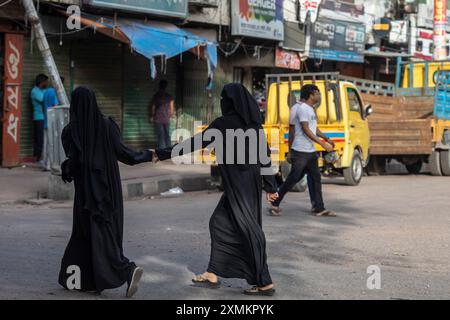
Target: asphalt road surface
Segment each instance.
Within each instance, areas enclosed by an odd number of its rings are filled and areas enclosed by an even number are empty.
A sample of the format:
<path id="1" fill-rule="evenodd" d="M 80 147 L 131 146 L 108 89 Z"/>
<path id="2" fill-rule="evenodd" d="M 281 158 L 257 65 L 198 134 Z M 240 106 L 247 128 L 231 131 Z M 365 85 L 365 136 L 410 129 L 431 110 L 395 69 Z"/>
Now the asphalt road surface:
<path id="1" fill-rule="evenodd" d="M 276 299 L 450 299 L 450 193 L 450 179 L 425 175 L 413 176 L 398 175 L 365 178 L 359 187 L 349 187 L 327 182 L 324 188 L 324 196 L 328 207 L 338 213 L 338 218 L 316 218 L 309 214 L 310 207 L 307 194 L 292 193 L 285 199 L 283 217 L 273 218 L 264 214 L 264 227 L 268 243 L 268 263 L 277 291 Z M 126 255 L 144 268 L 146 272 L 136 299 L 248 299 L 240 293 L 247 284 L 240 280 L 224 280 L 224 287 L 219 290 L 206 290 L 192 287 L 190 280 L 195 273 L 202 273 L 208 264 L 209 248 L 209 218 L 219 199 L 220 193 L 198 192 L 176 198 L 132 201 L 125 204 L 126 221 L 124 246 Z M 57 277 L 62 256 L 70 235 L 72 216 L 70 202 L 38 206 L 20 205 L 0 207 L 0 299 L 120 299 L 124 297 L 125 287 L 105 292 L 100 296 L 69 292 L 59 287 Z M 372 290 L 367 287 L 369 265 L 380 269 L 381 288 Z"/>

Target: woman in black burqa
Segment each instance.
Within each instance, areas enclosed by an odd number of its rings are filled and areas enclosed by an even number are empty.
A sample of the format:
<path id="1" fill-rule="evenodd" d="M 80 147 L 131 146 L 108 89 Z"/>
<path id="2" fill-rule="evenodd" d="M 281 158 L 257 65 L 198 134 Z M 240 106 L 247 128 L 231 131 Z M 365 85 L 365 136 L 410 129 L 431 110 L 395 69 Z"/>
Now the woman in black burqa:
<path id="1" fill-rule="evenodd" d="M 221 102 L 222 116 L 214 121 L 202 135 L 213 129 L 219 130 L 223 137 L 223 155 L 219 156 L 216 147 L 216 155 L 224 160 L 219 165 L 223 185 L 224 193 L 210 221 L 211 249 L 208 271 L 192 280 L 196 285 L 208 288 L 218 288 L 221 284 L 218 277 L 244 279 L 253 287 L 243 293 L 250 295 L 273 295 L 275 291 L 267 264 L 265 235 L 262 229 L 262 192 L 264 179 L 264 189 L 268 192 L 267 200 L 271 202 L 277 199 L 277 190 L 274 176 L 261 176 L 261 167 L 270 167 L 270 154 L 265 136 L 262 130 L 262 120 L 257 102 L 251 95 L 246 88 L 239 84 L 228 84 L 223 89 Z M 231 144 L 226 138 L 226 131 L 231 129 L 236 130 L 241 129 L 245 132 L 254 131 L 258 138 L 257 145 L 267 147 L 265 163 L 259 158 L 259 150 L 251 149 L 249 140 L 246 140 L 245 151 L 245 162 L 236 162 L 236 145 L 233 159 L 226 155 Z M 179 155 L 195 151 L 194 141 L 198 136 L 177 145 L 189 152 L 180 152 Z M 159 160 L 165 160 L 172 157 L 174 147 L 156 151 Z M 251 163 L 252 152 L 258 152 L 257 161 Z M 202 140 L 202 148 L 206 148 L 211 142 Z"/>
<path id="2" fill-rule="evenodd" d="M 101 292 L 106 289 L 118 288 L 127 283 L 127 297 L 131 297 L 136 293 L 143 269 L 138 267 L 124 256 L 122 243 L 123 239 L 123 201 L 118 161 L 130 165 L 153 161 L 153 152 L 149 150 L 141 152 L 133 151 L 122 143 L 120 131 L 116 123 L 110 118 L 104 116 L 99 110 L 94 92 L 87 87 L 79 87 L 72 94 L 70 110 L 70 122 L 64 129 L 62 135 L 62 142 L 67 158 L 62 167 L 62 177 L 65 182 L 75 182 L 75 194 L 73 216 L 73 229 L 71 238 L 63 257 L 59 277 L 59 283 L 67 289 L 74 289 L 87 292 Z M 77 286 L 77 280 L 73 277 L 74 271 L 74 265 L 80 272 L 80 286 Z"/>

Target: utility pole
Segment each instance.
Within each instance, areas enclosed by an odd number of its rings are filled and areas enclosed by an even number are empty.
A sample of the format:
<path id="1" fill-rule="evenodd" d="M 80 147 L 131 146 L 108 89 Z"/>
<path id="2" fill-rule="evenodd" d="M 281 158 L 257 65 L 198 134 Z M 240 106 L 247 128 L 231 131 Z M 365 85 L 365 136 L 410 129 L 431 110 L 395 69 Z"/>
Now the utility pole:
<path id="1" fill-rule="evenodd" d="M 434 60 L 444 60 L 447 58 L 446 37 L 446 33 L 447 15 L 446 17 L 447 9 L 447 0 L 434 0 Z"/>
<path id="2" fill-rule="evenodd" d="M 22 0 L 23 5 L 25 9 L 26 15 L 32 26 L 36 37 L 36 42 L 41 53 L 53 84 L 57 93 L 59 100 L 62 105 L 69 105 L 70 103 L 63 85 L 55 62 L 53 57 L 38 14 L 32 0 Z"/>

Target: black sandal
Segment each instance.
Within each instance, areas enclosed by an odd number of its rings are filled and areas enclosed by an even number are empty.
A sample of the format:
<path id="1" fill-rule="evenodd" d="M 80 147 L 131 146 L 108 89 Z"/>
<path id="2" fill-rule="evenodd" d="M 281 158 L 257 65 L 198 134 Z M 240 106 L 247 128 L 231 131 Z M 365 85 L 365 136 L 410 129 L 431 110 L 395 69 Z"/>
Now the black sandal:
<path id="1" fill-rule="evenodd" d="M 197 276 L 196 278 L 192 279 L 192 281 L 196 287 L 206 288 L 207 289 L 219 289 L 221 285 L 221 283 L 220 281 L 216 282 L 212 282 L 208 279 L 206 279 L 202 276 Z"/>
<path id="2" fill-rule="evenodd" d="M 257 287 L 253 287 L 253 288 L 245 290 L 244 293 L 245 295 L 252 296 L 267 296 L 271 297 L 275 295 L 276 291 L 274 288 L 266 290 L 263 290 Z"/>

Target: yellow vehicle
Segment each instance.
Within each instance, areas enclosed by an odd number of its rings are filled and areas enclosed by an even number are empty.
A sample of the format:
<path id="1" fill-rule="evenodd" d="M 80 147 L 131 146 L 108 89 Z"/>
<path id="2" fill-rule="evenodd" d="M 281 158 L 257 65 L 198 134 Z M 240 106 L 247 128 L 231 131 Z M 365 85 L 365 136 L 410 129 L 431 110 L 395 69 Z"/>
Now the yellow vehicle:
<path id="1" fill-rule="evenodd" d="M 343 176 L 346 184 L 353 186 L 358 185 L 363 177 L 363 173 L 369 159 L 370 137 L 368 118 L 372 110 L 371 105 L 365 105 L 356 86 L 350 82 L 342 81 L 338 73 L 315 73 L 311 74 L 286 74 L 266 75 L 266 81 L 268 90 L 267 109 L 265 124 L 265 129 L 272 152 L 272 164 L 277 165 L 284 180 L 290 171 L 290 166 L 286 159 L 289 149 L 288 143 L 289 137 L 289 120 L 291 107 L 300 101 L 300 90 L 304 84 L 315 84 L 322 93 L 322 101 L 317 110 L 319 128 L 323 133 L 334 141 L 336 145 L 334 154 L 330 155 L 320 146 L 316 146 L 319 156 L 319 165 L 324 176 Z M 305 179 L 295 188 L 299 191 L 303 191 L 306 186 Z"/>
<path id="2" fill-rule="evenodd" d="M 385 173 L 386 164 L 393 160 L 403 164 L 409 173 L 418 175 L 422 170 L 423 164 L 427 163 L 432 174 L 438 176 L 450 176 L 450 95 L 448 94 L 450 85 L 450 61 L 399 61 L 397 65 L 397 78 L 396 83 L 387 83 L 347 77 L 346 80 L 353 83 L 359 90 L 363 99 L 373 106 L 373 114 L 370 118 L 369 125 L 371 135 L 370 162 L 367 172 L 376 175 Z"/>
<path id="3" fill-rule="evenodd" d="M 365 105 L 356 86 L 349 82 L 341 81 L 338 73 L 315 73 L 313 74 L 279 74 L 266 76 L 268 92 L 267 97 L 267 110 L 264 128 L 272 154 L 272 163 L 274 170 L 282 179 L 286 178 L 290 171 L 290 165 L 287 160 L 289 133 L 289 120 L 291 107 L 300 101 L 300 91 L 302 86 L 306 84 L 313 84 L 317 85 L 322 95 L 322 101 L 317 111 L 319 129 L 336 143 L 335 152 L 328 154 L 320 145 L 316 146 L 319 156 L 319 165 L 324 176 L 343 176 L 346 184 L 353 186 L 358 185 L 363 177 L 364 169 L 368 163 L 369 158 L 370 136 L 367 118 L 372 111 L 371 105 Z M 222 185 L 216 165 L 211 166 L 212 183 L 218 186 Z M 214 163 L 214 153 L 204 149 L 202 154 L 203 162 Z M 306 177 L 294 187 L 294 191 L 305 191 L 307 187 Z M 206 129 L 202 126 L 199 131 Z"/>

